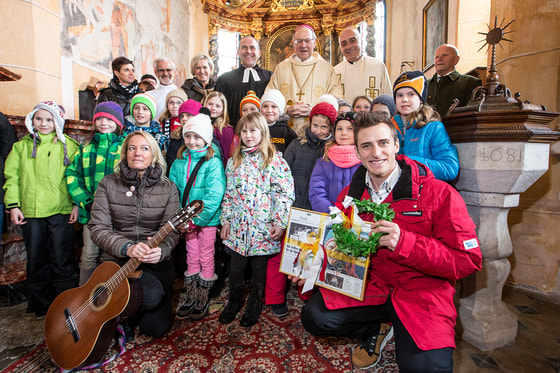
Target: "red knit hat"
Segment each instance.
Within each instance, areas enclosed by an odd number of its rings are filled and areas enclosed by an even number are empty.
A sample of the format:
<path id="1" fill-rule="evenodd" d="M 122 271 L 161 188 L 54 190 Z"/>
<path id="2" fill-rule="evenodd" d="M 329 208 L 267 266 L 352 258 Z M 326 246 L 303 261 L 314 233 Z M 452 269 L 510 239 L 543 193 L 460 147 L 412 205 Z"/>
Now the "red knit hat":
<path id="1" fill-rule="evenodd" d="M 260 111 L 260 108 L 261 102 L 259 98 L 253 90 L 249 90 L 251 91 L 248 91 L 246 96 L 241 100 L 240 105 L 240 111 L 242 111 L 243 104 L 250 103 L 254 104 Z"/>
<path id="2" fill-rule="evenodd" d="M 330 124 L 334 127 L 336 121 L 337 113 L 333 105 L 330 104 L 325 102 L 323 102 L 316 104 L 312 109 L 310 115 L 310 122 L 314 115 L 320 114 L 325 116 L 330 120 Z"/>

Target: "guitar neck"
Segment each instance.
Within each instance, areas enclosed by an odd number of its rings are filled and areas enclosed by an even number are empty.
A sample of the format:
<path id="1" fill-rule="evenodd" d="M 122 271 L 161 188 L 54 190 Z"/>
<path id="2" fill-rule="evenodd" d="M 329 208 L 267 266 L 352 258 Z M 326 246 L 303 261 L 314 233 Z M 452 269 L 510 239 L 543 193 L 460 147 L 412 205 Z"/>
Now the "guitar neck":
<path id="1" fill-rule="evenodd" d="M 123 281 L 135 271 L 141 263 L 137 258 L 130 258 L 112 277 L 106 284 L 107 289 L 110 293 L 114 291 L 120 284 Z M 161 243 L 174 229 L 173 225 L 168 221 L 146 244 L 151 248 L 158 247 Z"/>

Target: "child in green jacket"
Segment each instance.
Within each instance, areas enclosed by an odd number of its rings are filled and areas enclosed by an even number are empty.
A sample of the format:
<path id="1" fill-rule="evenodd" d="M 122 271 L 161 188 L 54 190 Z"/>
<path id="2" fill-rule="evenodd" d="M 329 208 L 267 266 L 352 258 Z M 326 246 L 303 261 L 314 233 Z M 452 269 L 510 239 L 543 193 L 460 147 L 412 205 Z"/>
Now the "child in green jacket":
<path id="1" fill-rule="evenodd" d="M 94 135 L 82 144 L 72 163 L 66 171 L 66 179 L 69 191 L 74 203 L 80 207 L 78 222 L 83 224 L 83 246 L 80 264 L 80 276 L 79 285 L 81 286 L 85 284 L 97 266 L 99 252 L 99 248 L 92 242 L 87 224 L 90 219 L 90 212 L 95 192 L 98 184 L 105 175 L 113 174 L 115 166 L 119 163 L 121 147 L 123 140 L 122 133 L 124 119 L 121 107 L 114 102 L 108 101 L 97 105 L 94 111 Z"/>
<path id="2" fill-rule="evenodd" d="M 27 274 L 26 287 L 28 303 L 26 312 L 33 312 L 38 316 L 45 315 L 51 302 L 59 294 L 78 285 L 78 267 L 73 254 L 73 224 L 77 221 L 78 207 L 73 205 L 66 183 L 65 172 L 78 148 L 78 142 L 63 134 L 64 122 L 64 109 L 51 101 L 45 101 L 38 104 L 26 117 L 25 124 L 30 134 L 14 145 L 6 160 L 5 169 L 4 199 L 6 208 L 10 210 L 10 220 L 17 225 L 21 225 L 27 254 Z"/>
<path id="3" fill-rule="evenodd" d="M 217 278 L 214 267 L 215 243 L 222 201 L 225 191 L 226 179 L 219 153 L 212 148 L 213 129 L 210 117 L 204 114 L 198 114 L 187 121 L 183 128 L 184 146 L 179 149 L 179 153 L 171 168 L 169 178 L 177 185 L 180 197 L 183 206 L 194 200 L 202 200 L 204 204 L 204 210 L 194 219 L 185 233 L 187 268 L 185 275 L 186 298 L 179 306 L 177 312 L 177 318 L 184 318 L 188 316 L 194 320 L 200 320 L 206 316 L 208 305 L 208 292 Z M 184 190 L 191 178 L 193 182 L 189 191 Z M 201 165 L 196 175 L 194 170 L 200 161 Z"/>

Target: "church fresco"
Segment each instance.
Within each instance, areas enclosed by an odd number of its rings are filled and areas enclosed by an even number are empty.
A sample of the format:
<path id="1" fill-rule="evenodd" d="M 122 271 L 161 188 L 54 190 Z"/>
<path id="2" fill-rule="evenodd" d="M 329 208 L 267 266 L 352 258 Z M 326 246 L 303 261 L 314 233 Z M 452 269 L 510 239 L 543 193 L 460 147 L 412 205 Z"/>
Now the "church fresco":
<path id="1" fill-rule="evenodd" d="M 140 1 L 130 0 L 115 1 L 107 0 L 60 0 L 62 16 L 61 29 L 61 41 L 62 53 L 78 63 L 110 73 L 110 62 L 118 56 L 126 56 L 134 61 L 138 75 L 145 72 L 153 73 L 152 61 L 159 56 L 166 56 L 178 61 L 179 76 L 184 75 L 184 63 L 179 63 L 187 60 L 188 39 L 189 31 L 188 24 L 190 16 L 187 10 L 191 1 L 169 0 L 162 1 L 154 0 L 144 0 Z"/>

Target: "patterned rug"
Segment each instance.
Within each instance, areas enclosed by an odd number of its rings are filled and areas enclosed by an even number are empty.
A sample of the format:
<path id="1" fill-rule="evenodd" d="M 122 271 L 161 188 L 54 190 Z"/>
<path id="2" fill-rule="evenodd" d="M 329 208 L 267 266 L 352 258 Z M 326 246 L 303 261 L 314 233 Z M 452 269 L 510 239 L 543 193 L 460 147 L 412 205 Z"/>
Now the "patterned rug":
<path id="1" fill-rule="evenodd" d="M 395 360 L 394 339 L 389 342 L 378 365 L 370 370 L 353 370 L 350 356 L 355 341 L 343 338 L 315 338 L 305 331 L 299 319 L 299 312 L 304 303 L 295 296 L 295 292 L 288 293 L 289 316 L 280 319 L 273 315 L 268 306 L 264 308 L 258 323 L 250 328 L 241 327 L 238 323 L 243 310 L 235 321 L 228 325 L 221 324 L 217 319 L 223 305 L 223 300 L 216 300 L 212 307 L 213 313 L 201 321 L 195 322 L 188 319 L 176 320 L 171 330 L 165 337 L 154 339 L 139 334 L 137 329 L 135 342 L 127 343 L 125 353 L 106 365 L 90 371 L 95 373 L 106 372 L 133 372 L 137 373 L 166 372 L 210 372 L 217 373 L 250 372 L 354 372 L 398 372 Z M 43 343 L 6 369 L 4 373 L 51 372 L 60 372 L 51 359 L 45 344 Z M 106 356 L 109 357 L 118 350 L 115 344 Z"/>

